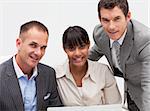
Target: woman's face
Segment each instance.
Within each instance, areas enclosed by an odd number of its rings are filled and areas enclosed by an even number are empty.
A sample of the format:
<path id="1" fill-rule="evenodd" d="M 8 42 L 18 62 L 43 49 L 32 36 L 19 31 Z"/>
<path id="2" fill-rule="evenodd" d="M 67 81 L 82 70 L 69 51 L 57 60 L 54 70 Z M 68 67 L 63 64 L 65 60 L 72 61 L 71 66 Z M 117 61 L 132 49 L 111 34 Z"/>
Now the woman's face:
<path id="1" fill-rule="evenodd" d="M 68 48 L 66 48 L 64 49 L 67 55 L 69 60 L 69 64 L 73 66 L 80 67 L 84 66 L 87 60 L 88 56 L 88 54 L 89 44 L 84 44 L 86 45 L 72 47 Z"/>

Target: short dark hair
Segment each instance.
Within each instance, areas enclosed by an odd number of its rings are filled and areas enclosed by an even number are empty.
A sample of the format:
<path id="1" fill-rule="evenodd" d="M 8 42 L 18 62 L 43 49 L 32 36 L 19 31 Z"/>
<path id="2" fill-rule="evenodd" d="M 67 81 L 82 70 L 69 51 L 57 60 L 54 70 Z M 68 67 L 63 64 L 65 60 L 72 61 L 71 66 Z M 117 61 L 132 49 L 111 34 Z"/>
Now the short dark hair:
<path id="1" fill-rule="evenodd" d="M 20 35 L 25 32 L 26 32 L 30 29 L 34 27 L 38 28 L 37 29 L 47 33 L 49 36 L 49 33 L 47 27 L 45 25 L 38 21 L 31 21 L 27 22 L 22 25 L 21 24 L 20 31 Z"/>
<path id="2" fill-rule="evenodd" d="M 63 47 L 64 49 L 69 48 L 73 48 L 77 46 L 82 46 L 90 43 L 88 33 L 87 34 L 86 30 L 79 26 L 71 26 L 64 31 L 62 42 L 63 40 Z"/>
<path id="3" fill-rule="evenodd" d="M 128 13 L 129 9 L 128 1 L 126 0 L 100 0 L 98 4 L 98 15 L 100 19 L 101 17 L 101 13 L 100 12 L 101 8 L 110 9 L 112 9 L 116 6 L 120 8 L 124 14 L 125 16 L 126 17 Z"/>

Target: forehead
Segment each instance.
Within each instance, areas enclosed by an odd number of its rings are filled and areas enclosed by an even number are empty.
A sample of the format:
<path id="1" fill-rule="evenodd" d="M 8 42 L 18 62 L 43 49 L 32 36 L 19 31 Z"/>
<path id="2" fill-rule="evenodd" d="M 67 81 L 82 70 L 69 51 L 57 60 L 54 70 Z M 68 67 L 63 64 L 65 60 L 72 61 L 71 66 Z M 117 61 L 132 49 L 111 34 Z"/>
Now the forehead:
<path id="1" fill-rule="evenodd" d="M 40 29 L 36 27 L 33 27 L 31 28 L 25 33 L 33 35 L 34 34 L 47 34 L 48 36 L 47 32 Z"/>
<path id="2" fill-rule="evenodd" d="M 22 35 L 24 39 L 24 41 L 29 42 L 34 42 L 38 44 L 47 44 L 48 39 L 48 35 L 47 32 L 45 32 L 41 30 L 39 30 L 35 28 L 32 28 L 30 29 L 26 32 L 22 34 L 24 35 Z"/>
<path id="3" fill-rule="evenodd" d="M 120 8 L 116 6 L 112 9 L 101 8 L 100 12 L 101 14 L 101 18 L 112 18 L 120 16 L 124 16 L 124 14 Z"/>

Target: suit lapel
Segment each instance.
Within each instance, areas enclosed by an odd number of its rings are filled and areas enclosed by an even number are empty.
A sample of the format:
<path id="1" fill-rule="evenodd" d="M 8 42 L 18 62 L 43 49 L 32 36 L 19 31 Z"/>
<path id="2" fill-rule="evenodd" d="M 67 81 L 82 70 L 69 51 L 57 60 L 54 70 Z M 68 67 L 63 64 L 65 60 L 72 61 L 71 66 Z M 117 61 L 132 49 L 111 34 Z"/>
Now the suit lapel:
<path id="1" fill-rule="evenodd" d="M 44 82 L 44 75 L 41 74 L 45 72 L 42 72 L 42 71 L 39 65 L 38 66 L 38 76 L 36 78 L 36 83 L 37 97 L 37 110 L 41 110 L 39 109 L 45 106 L 41 106 L 44 104 L 44 98 L 43 98 L 45 93 L 43 92 L 45 92 L 44 87 L 45 87 L 44 84 L 45 80 Z"/>
<path id="2" fill-rule="evenodd" d="M 109 38 L 105 33 L 103 36 L 103 40 L 99 40 L 103 42 L 100 42 L 103 44 L 100 46 L 104 53 L 104 54 L 108 60 L 109 63 L 112 68 L 113 66 L 111 56 L 110 45 Z"/>
<path id="3" fill-rule="evenodd" d="M 129 23 L 127 29 L 127 33 L 123 42 L 123 43 L 121 47 L 121 48 L 120 52 L 121 50 L 120 55 L 121 67 L 124 73 L 125 71 L 125 63 L 128 58 L 133 47 L 133 36 L 134 38 L 132 25 L 129 21 Z"/>
<path id="4" fill-rule="evenodd" d="M 23 111 L 24 109 L 23 101 L 21 92 L 18 80 L 16 76 L 15 71 L 13 65 L 12 59 L 10 60 L 9 61 L 10 65 L 9 63 L 6 71 L 6 76 L 7 76 L 5 80 L 6 81 L 6 85 L 10 92 L 10 96 L 11 95 L 16 107 L 16 108 L 18 111 L 21 110 Z"/>

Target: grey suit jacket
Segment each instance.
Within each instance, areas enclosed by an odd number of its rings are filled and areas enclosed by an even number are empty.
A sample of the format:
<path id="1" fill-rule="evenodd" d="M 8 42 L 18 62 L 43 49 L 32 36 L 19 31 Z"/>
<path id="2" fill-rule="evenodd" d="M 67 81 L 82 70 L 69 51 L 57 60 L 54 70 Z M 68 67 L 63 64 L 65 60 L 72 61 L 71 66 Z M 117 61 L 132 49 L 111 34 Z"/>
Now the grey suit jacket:
<path id="1" fill-rule="evenodd" d="M 141 111 L 150 111 L 150 29 L 147 28 L 147 27 L 140 23 L 134 20 L 131 20 L 128 24 L 127 28 L 127 32 L 124 40 L 122 45 L 120 49 L 121 67 L 123 71 L 123 75 L 122 75 L 126 80 L 127 86 L 129 90 L 129 93 L 131 97 L 135 102 L 138 107 Z M 99 60 L 104 54 L 108 60 L 109 63 L 113 70 L 112 59 L 111 57 L 110 46 L 109 38 L 105 32 L 101 25 L 97 25 L 94 30 L 93 35 L 95 43 L 91 50 L 89 54 L 89 59 L 94 60 Z M 119 74 L 115 74 L 113 75 L 120 76 Z"/>
<path id="2" fill-rule="evenodd" d="M 0 65 L 0 111 L 24 111 L 24 106 L 20 88 L 19 85 L 19 83 L 14 70 L 12 58 Z M 44 65 L 39 63 L 37 67 L 38 67 L 38 75 L 36 78 L 37 99 L 37 109 L 38 111 L 43 110 L 41 111 L 46 110 L 47 107 L 52 106 L 60 106 L 62 105 L 58 94 L 56 81 L 55 72 L 51 67 Z"/>

